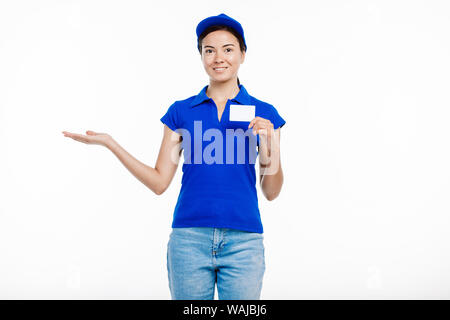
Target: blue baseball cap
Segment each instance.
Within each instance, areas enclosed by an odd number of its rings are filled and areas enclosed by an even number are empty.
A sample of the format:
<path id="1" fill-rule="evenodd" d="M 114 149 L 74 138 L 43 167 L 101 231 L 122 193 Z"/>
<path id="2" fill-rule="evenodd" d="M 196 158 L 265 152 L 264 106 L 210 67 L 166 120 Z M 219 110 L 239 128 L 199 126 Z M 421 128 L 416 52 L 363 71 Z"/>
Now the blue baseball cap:
<path id="1" fill-rule="evenodd" d="M 244 32 L 244 31 L 240 23 L 236 20 L 222 13 L 216 16 L 211 16 L 201 21 L 197 26 L 196 30 L 197 38 L 197 42 L 199 37 L 205 29 L 211 26 L 216 25 L 223 25 L 228 26 L 232 28 L 242 37 L 245 47 L 245 51 L 247 50 L 247 46 L 245 41 Z"/>

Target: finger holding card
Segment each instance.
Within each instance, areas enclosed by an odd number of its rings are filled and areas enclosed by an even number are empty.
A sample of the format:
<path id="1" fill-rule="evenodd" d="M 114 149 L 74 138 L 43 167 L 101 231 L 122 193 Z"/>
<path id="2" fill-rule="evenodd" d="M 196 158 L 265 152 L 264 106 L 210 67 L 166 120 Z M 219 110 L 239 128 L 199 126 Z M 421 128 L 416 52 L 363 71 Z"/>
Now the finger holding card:
<path id="1" fill-rule="evenodd" d="M 259 117 L 255 117 L 249 124 L 248 128 L 252 128 L 254 136 L 255 135 L 259 134 L 260 138 L 260 149 L 263 160 L 264 159 L 271 156 L 272 150 L 277 147 L 272 143 L 276 142 L 274 128 L 273 124 L 270 120 Z"/>
<path id="2" fill-rule="evenodd" d="M 258 116 L 251 120 L 249 125 L 248 128 L 253 128 L 253 134 L 259 134 L 265 136 L 273 136 L 274 127 L 271 121 L 267 119 L 262 118 Z"/>
<path id="3" fill-rule="evenodd" d="M 277 145 L 275 145 L 276 141 L 275 133 L 273 124 L 270 120 L 259 117 L 255 117 L 254 119 L 250 121 L 248 128 L 252 128 L 254 136 L 258 134 L 260 138 L 260 142 L 258 150 L 260 157 L 260 164 L 267 165 L 271 163 L 271 156 L 273 151 L 277 149 Z"/>

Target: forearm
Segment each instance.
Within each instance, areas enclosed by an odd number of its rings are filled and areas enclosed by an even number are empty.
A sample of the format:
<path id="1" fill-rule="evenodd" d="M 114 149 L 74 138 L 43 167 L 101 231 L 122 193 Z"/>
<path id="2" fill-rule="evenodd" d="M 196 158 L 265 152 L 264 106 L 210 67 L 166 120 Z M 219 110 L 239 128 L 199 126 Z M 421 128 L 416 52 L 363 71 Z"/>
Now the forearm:
<path id="1" fill-rule="evenodd" d="M 269 160 L 263 159 L 260 163 L 260 183 L 262 191 L 265 197 L 270 201 L 274 199 L 278 196 L 281 191 L 282 186 L 284 178 L 280 159 L 279 148 L 276 152 L 272 153 Z"/>
<path id="2" fill-rule="evenodd" d="M 135 158 L 130 154 L 123 148 L 112 138 L 106 145 L 106 146 L 122 163 L 135 177 L 156 194 L 159 195 L 163 192 L 164 186 L 163 188 L 161 176 L 157 170 L 141 162 Z"/>

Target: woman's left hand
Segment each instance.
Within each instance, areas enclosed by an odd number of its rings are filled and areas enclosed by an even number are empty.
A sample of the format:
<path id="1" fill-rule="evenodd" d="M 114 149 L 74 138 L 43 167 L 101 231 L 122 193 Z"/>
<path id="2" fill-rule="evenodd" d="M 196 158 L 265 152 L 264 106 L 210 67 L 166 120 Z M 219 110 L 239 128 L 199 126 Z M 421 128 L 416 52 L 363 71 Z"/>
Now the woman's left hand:
<path id="1" fill-rule="evenodd" d="M 250 123 L 248 127 L 249 128 L 253 128 L 253 133 L 254 135 L 258 134 L 265 140 L 269 139 L 267 144 L 270 144 L 270 139 L 275 136 L 274 135 L 274 128 L 273 124 L 270 120 L 256 116 Z"/>
<path id="2" fill-rule="evenodd" d="M 272 154 L 278 154 L 279 146 L 278 142 L 278 138 L 275 132 L 273 124 L 270 120 L 259 117 L 255 117 L 249 124 L 248 128 L 253 128 L 253 135 L 260 134 L 260 141 L 258 150 L 260 155 L 260 161 L 263 165 L 267 165 L 271 163 L 271 158 Z"/>

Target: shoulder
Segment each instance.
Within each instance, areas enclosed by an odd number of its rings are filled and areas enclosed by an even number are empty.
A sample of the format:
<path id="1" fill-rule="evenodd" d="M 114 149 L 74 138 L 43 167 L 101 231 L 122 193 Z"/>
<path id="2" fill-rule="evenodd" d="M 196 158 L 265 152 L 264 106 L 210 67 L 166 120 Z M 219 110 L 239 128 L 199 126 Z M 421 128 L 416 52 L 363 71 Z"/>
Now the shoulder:
<path id="1" fill-rule="evenodd" d="M 176 100 L 172 102 L 172 103 L 168 108 L 167 113 L 176 116 L 181 116 L 187 109 L 186 105 L 187 106 L 188 104 L 183 100 Z"/>
<path id="2" fill-rule="evenodd" d="M 264 114 L 271 114 L 277 111 L 273 104 L 269 103 L 269 102 L 258 99 L 250 95 L 251 104 L 255 106 L 258 111 L 259 109 L 259 113 Z"/>
<path id="3" fill-rule="evenodd" d="M 266 101 L 250 96 L 251 97 L 252 105 L 255 105 L 256 115 L 263 118 L 268 119 L 273 123 L 275 129 L 276 129 L 283 126 L 286 122 L 280 115 L 274 105 Z"/>
<path id="4" fill-rule="evenodd" d="M 179 111 L 181 111 L 185 109 L 190 106 L 192 101 L 193 101 L 196 96 L 197 95 L 194 95 L 184 99 L 176 100 L 172 103 L 172 105 L 170 106 Z"/>
<path id="5" fill-rule="evenodd" d="M 247 92 L 250 102 L 251 105 L 254 105 L 262 110 L 270 110 L 275 107 L 273 105 L 273 104 L 264 99 L 264 100 L 257 98 L 254 96 L 248 93 L 248 90 Z"/>

